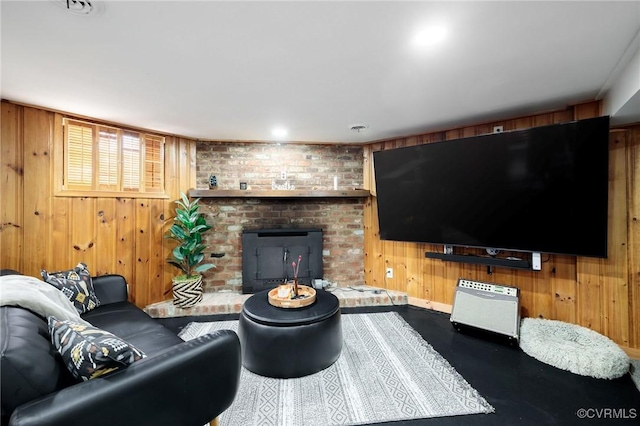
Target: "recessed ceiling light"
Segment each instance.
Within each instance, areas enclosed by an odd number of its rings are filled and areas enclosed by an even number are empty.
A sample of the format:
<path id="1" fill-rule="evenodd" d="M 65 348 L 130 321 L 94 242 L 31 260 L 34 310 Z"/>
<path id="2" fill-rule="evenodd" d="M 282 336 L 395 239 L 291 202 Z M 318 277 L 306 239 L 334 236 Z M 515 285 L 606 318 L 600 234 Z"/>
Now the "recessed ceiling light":
<path id="1" fill-rule="evenodd" d="M 419 31 L 414 37 L 412 41 L 413 45 L 417 47 L 426 47 L 434 45 L 444 40 L 447 34 L 447 30 L 444 26 L 438 25 L 434 25 L 425 28 Z"/>
<path id="2" fill-rule="evenodd" d="M 284 138 L 288 135 L 288 131 L 286 128 L 282 127 L 277 127 L 272 130 L 272 136 L 278 139 L 280 139 Z"/>

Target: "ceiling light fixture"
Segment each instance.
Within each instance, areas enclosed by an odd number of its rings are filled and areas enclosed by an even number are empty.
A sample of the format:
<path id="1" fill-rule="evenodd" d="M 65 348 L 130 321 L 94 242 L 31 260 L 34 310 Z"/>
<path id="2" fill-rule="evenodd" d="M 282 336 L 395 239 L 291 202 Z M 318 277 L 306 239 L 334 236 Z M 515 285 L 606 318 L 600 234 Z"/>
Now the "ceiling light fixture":
<path id="1" fill-rule="evenodd" d="M 360 133 L 367 130 L 369 127 L 369 125 L 360 123 L 356 123 L 358 124 L 353 124 L 349 126 L 349 129 L 356 132 Z"/>
<path id="2" fill-rule="evenodd" d="M 426 28 L 420 31 L 414 36 L 413 41 L 414 46 L 421 47 L 425 47 L 434 45 L 444 40 L 447 34 L 447 29 L 443 26 L 435 25 Z"/>
<path id="3" fill-rule="evenodd" d="M 286 137 L 288 134 L 288 130 L 285 128 L 281 127 L 277 127 L 272 130 L 272 136 L 278 139 L 282 139 Z"/>
<path id="4" fill-rule="evenodd" d="M 102 7 L 101 2 L 96 1 L 80 0 L 50 0 L 54 3 L 60 7 L 66 9 L 70 13 L 78 15 L 82 15 L 97 14 L 102 11 Z"/>

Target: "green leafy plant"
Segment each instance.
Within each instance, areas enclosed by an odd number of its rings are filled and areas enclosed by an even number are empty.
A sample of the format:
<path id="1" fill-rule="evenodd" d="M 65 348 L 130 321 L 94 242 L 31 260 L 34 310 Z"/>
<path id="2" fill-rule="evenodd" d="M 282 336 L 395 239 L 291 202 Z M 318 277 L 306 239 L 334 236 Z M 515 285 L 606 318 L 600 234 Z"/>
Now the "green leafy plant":
<path id="1" fill-rule="evenodd" d="M 175 208 L 176 214 L 174 221 L 165 238 L 173 239 L 179 243 L 174 249 L 171 256 L 167 261 L 184 272 L 184 275 L 180 275 L 176 277 L 177 280 L 184 279 L 190 279 L 209 269 L 214 268 L 214 264 L 206 263 L 202 263 L 204 259 L 204 251 L 206 247 L 202 242 L 202 234 L 211 229 L 204 216 L 199 213 L 199 199 L 189 200 L 185 194 L 181 192 L 181 200 L 174 201 L 179 206 Z"/>

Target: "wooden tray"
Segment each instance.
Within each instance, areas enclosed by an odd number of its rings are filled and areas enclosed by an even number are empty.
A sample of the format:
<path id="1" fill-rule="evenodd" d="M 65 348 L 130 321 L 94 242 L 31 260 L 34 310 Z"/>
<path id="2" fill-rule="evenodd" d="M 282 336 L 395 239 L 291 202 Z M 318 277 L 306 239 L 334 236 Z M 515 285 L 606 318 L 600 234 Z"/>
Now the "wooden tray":
<path id="1" fill-rule="evenodd" d="M 286 286 L 290 295 L 293 284 L 284 284 L 269 291 L 268 298 L 269 303 L 274 306 L 284 308 L 301 308 L 310 305 L 316 301 L 316 290 L 310 286 L 298 285 L 298 295 L 303 297 L 298 299 L 284 298 L 280 298 L 278 295 L 278 290 Z"/>

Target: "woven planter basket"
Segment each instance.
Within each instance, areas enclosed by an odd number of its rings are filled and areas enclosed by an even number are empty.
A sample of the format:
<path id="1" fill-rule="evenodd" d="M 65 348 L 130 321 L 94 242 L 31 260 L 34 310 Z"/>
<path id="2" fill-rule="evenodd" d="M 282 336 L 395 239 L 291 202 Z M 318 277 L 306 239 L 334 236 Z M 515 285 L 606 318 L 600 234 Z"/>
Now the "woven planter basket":
<path id="1" fill-rule="evenodd" d="M 192 279 L 184 281 L 177 281 L 173 280 L 173 304 L 180 308 L 186 308 L 193 307 L 203 299 L 202 276 L 198 275 Z"/>

